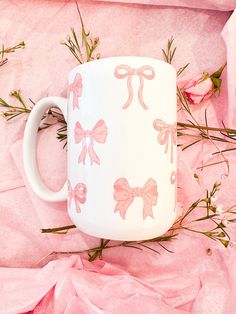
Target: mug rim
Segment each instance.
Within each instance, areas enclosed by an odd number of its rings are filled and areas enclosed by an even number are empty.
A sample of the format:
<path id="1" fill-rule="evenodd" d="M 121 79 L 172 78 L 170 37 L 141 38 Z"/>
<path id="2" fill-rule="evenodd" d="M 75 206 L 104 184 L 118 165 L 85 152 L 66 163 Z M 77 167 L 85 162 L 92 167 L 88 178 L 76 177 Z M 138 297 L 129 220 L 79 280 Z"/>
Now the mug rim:
<path id="1" fill-rule="evenodd" d="M 104 62 L 103 61 L 112 59 L 114 60 L 122 58 L 131 58 L 148 59 L 158 61 L 158 62 L 166 65 L 173 70 L 174 70 L 175 74 L 177 74 L 177 72 L 174 66 L 171 64 L 157 58 L 142 56 L 135 56 L 127 55 L 129 56 L 121 55 L 123 56 L 118 56 L 106 57 L 89 61 L 86 62 L 78 65 L 71 69 L 68 74 L 67 76 L 68 80 L 72 74 L 82 67 L 84 67 L 88 65 L 89 64 L 100 62 Z"/>

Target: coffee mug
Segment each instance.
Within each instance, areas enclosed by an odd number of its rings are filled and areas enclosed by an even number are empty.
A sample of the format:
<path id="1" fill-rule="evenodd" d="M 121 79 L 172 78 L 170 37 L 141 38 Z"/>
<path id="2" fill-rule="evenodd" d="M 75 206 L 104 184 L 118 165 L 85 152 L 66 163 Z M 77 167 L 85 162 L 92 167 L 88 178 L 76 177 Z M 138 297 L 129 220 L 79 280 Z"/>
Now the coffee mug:
<path id="1" fill-rule="evenodd" d="M 115 240 L 141 240 L 153 238 L 164 234 L 173 224 L 176 214 L 176 72 L 173 66 L 157 59 L 144 57 L 113 57 L 92 61 L 78 66 L 69 73 L 68 92 L 68 99 L 57 97 L 47 97 L 37 102 L 30 113 L 25 130 L 23 146 L 23 156 L 25 172 L 29 183 L 33 190 L 41 199 L 51 202 L 68 200 L 68 213 L 71 219 L 80 230 L 92 236 Z M 68 180 L 60 191 L 56 192 L 51 191 L 43 182 L 38 171 L 36 159 L 36 139 L 38 127 L 45 112 L 52 107 L 58 107 L 62 112 L 67 122 L 67 136 Z"/>

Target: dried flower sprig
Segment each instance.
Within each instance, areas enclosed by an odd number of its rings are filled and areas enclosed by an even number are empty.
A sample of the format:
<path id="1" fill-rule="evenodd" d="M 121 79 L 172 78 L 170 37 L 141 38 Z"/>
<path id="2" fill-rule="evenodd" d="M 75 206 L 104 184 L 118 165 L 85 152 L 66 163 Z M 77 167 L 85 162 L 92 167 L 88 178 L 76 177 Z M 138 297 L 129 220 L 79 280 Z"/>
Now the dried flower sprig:
<path id="1" fill-rule="evenodd" d="M 27 104 L 25 100 L 23 98 L 20 90 L 13 90 L 10 94 L 10 96 L 14 98 L 17 102 L 17 105 L 14 104 L 10 104 L 1 98 L 0 99 L 0 107 L 4 108 L 3 109 L 1 113 L 1 115 L 5 117 L 8 121 L 19 116 L 23 114 L 29 114 L 35 104 L 34 100 L 29 99 L 30 104 Z M 57 133 L 57 138 L 61 141 L 66 140 L 67 137 L 64 134 L 66 127 L 66 123 L 63 115 L 56 109 L 51 108 L 47 113 L 46 112 L 42 119 L 42 124 L 39 129 L 40 130 L 47 128 L 57 123 L 61 124 L 62 126 L 58 128 Z M 50 123 L 46 122 L 48 117 L 52 117 L 55 118 L 55 121 Z M 66 144 L 65 142 L 64 147 Z"/>
<path id="2" fill-rule="evenodd" d="M 99 246 L 85 250 L 69 252 L 51 252 L 48 256 L 59 254 L 65 255 L 66 254 L 78 254 L 87 253 L 89 261 L 92 261 L 98 258 L 102 258 L 102 254 L 104 250 L 120 247 L 128 247 L 141 250 L 146 249 L 150 250 L 156 253 L 161 254 L 158 250 L 149 244 L 157 244 L 162 248 L 171 253 L 174 251 L 169 250 L 162 242 L 166 243 L 177 238 L 178 232 L 182 231 L 199 234 L 212 240 L 217 241 L 227 248 L 230 242 L 230 236 L 226 230 L 229 225 L 236 222 L 236 205 L 229 208 L 223 211 L 222 206 L 216 204 L 217 193 L 220 189 L 221 182 L 215 182 L 211 190 L 207 190 L 205 195 L 201 198 L 198 199 L 189 206 L 175 222 L 173 225 L 165 235 L 151 239 L 140 241 L 113 241 L 106 239 L 101 239 Z M 41 233 L 67 233 L 71 229 L 76 228 L 75 224 L 63 227 L 46 229 L 41 229 Z"/>
<path id="3" fill-rule="evenodd" d="M 41 127 L 41 129 L 49 127 L 55 124 L 59 124 L 61 125 L 57 130 L 57 138 L 60 142 L 65 141 L 63 148 L 65 148 L 67 144 L 67 124 L 63 115 L 57 108 L 50 108 L 47 113 L 44 115 L 43 120 L 47 120 L 47 118 L 51 116 L 51 117 L 55 118 L 55 122 L 51 123 L 43 122 L 43 127 Z"/>
<path id="4" fill-rule="evenodd" d="M 79 15 L 81 26 L 81 39 L 82 40 L 79 40 L 74 28 L 71 28 L 71 35 L 67 37 L 66 41 L 61 41 L 61 44 L 66 46 L 78 62 L 81 64 L 100 58 L 100 54 L 98 53 L 94 56 L 95 51 L 97 47 L 99 44 L 99 37 L 95 37 L 94 39 L 90 36 L 90 32 L 86 32 L 84 24 L 81 13 L 78 5 L 76 1 L 77 10 Z"/>
<path id="5" fill-rule="evenodd" d="M 179 102 L 181 105 L 181 109 L 186 111 L 190 117 L 187 121 L 187 123 L 183 122 L 177 122 L 177 133 L 178 137 L 188 136 L 189 137 L 193 137 L 193 141 L 189 144 L 186 145 L 182 144 L 178 144 L 184 150 L 198 143 L 203 140 L 209 140 L 217 150 L 213 154 L 220 154 L 222 158 L 222 162 L 225 163 L 227 167 L 227 171 L 226 176 L 229 172 L 229 164 L 227 159 L 224 155 L 225 151 L 233 150 L 231 149 L 227 149 L 222 151 L 216 144 L 215 142 L 221 142 L 228 143 L 234 145 L 236 144 L 235 139 L 236 130 L 225 127 L 224 123 L 222 121 L 222 127 L 213 127 L 208 125 L 207 116 L 207 111 L 205 111 L 205 124 L 204 126 L 198 123 L 191 111 L 191 109 L 185 93 L 177 85 L 177 95 Z M 212 94 L 216 92 L 216 91 L 220 92 L 221 85 L 222 81 L 221 77 L 222 73 L 226 66 L 226 63 L 211 75 L 207 73 L 202 76 L 202 80 L 210 78 L 214 86 L 214 90 L 212 90 Z M 177 47 L 173 47 L 174 40 L 172 36 L 168 41 L 166 50 L 162 49 L 165 61 L 172 64 L 175 54 L 177 50 Z M 181 68 L 177 71 L 177 75 L 181 74 L 185 70 L 187 66 Z M 221 162 L 207 164 L 202 166 L 202 168 L 217 164 Z M 199 132 L 197 134 L 192 132 L 193 130 L 197 130 Z M 198 80 L 198 85 L 200 82 Z M 214 134 L 210 133 L 214 132 Z"/>
<path id="6" fill-rule="evenodd" d="M 99 43 L 99 38 L 95 36 L 94 40 L 90 35 L 90 32 L 86 32 L 84 24 L 81 13 L 78 6 L 77 1 L 76 3 L 77 9 L 81 25 L 81 39 L 76 33 L 73 27 L 71 30 L 72 34 L 68 37 L 66 41 L 62 41 L 61 44 L 66 46 L 80 64 L 101 58 L 99 52 L 94 56 L 95 51 Z M 14 91 L 9 94 L 14 97 L 19 101 L 19 105 L 11 105 L 1 98 L 0 99 L 0 107 L 5 109 L 2 113 L 3 117 L 4 116 L 9 120 L 23 114 L 30 114 L 33 105 L 27 106 L 20 95 L 20 91 Z M 67 143 L 67 125 L 62 114 L 60 112 L 53 110 L 49 110 L 42 119 L 44 120 L 50 115 L 56 119 L 55 123 L 50 123 L 44 122 L 42 127 L 40 129 L 46 128 L 56 123 L 61 124 L 57 131 L 57 140 L 65 142 L 63 149 Z M 9 53 L 14 51 L 25 46 L 24 42 L 21 42 L 20 44 L 14 47 L 6 49 L 2 49 L 2 53 L 0 50 L 0 58 L 2 55 L 2 60 L 5 53 Z M 29 99 L 34 106 L 36 104 L 30 99 Z M 4 59 L 3 63 L 6 63 L 7 59 Z"/>
<path id="7" fill-rule="evenodd" d="M 162 49 L 163 54 L 165 62 L 170 63 L 168 64 L 172 64 L 172 61 L 173 59 L 177 48 L 175 46 L 173 49 L 173 44 L 174 40 L 173 35 L 169 40 L 168 38 L 166 50 L 164 49 Z"/>
<path id="8" fill-rule="evenodd" d="M 54 228 L 49 228 L 41 229 L 41 233 L 48 233 L 61 234 L 65 234 L 71 229 L 76 228 L 76 226 L 74 225 L 68 225 L 66 226 Z"/>
<path id="9" fill-rule="evenodd" d="M 65 141 L 64 145 L 63 146 L 64 149 L 67 144 L 67 124 L 64 119 L 64 117 L 61 121 L 57 121 L 60 122 L 63 126 L 58 129 L 57 132 L 57 138 L 60 142 Z"/>
<path id="10" fill-rule="evenodd" d="M 2 47 L 0 51 L 0 67 L 7 63 L 8 59 L 6 56 L 6 55 L 14 52 L 18 49 L 22 49 L 25 48 L 25 42 L 23 41 L 18 44 L 12 47 L 5 48 L 3 44 Z"/>
<path id="11" fill-rule="evenodd" d="M 86 31 L 80 10 L 77 1 L 76 3 L 77 11 L 79 16 L 81 27 L 81 38 L 77 35 L 74 28 L 71 28 L 71 34 L 67 37 L 66 41 L 61 41 L 61 44 L 66 46 L 78 62 L 81 64 L 100 58 L 100 53 L 96 53 L 96 55 L 94 55 L 97 48 L 99 44 L 99 37 L 92 38 L 89 32 Z M 59 141 L 65 141 L 64 148 L 67 142 L 67 125 L 64 119 L 60 120 L 62 121 L 58 121 L 63 125 L 57 131 L 57 137 Z"/>
<path id="12" fill-rule="evenodd" d="M 212 189 L 206 191 L 205 197 L 199 199 L 190 206 L 175 223 L 171 229 L 172 231 L 181 230 L 185 230 L 191 232 L 197 233 L 219 242 L 226 247 L 229 245 L 230 240 L 230 236 L 226 230 L 227 226 L 231 223 L 236 222 L 235 216 L 236 212 L 234 211 L 235 205 L 225 210 L 225 211 L 215 203 L 216 198 L 217 200 L 216 194 L 220 189 L 221 182 L 215 182 Z M 198 224 L 203 222 L 207 222 L 206 221 L 212 225 L 209 230 L 208 224 L 205 231 L 201 230 L 189 226 Z M 198 211 L 198 215 L 203 210 L 201 217 L 197 216 L 195 219 L 187 221 L 187 224 L 184 223 L 194 211 Z"/>
<path id="13" fill-rule="evenodd" d="M 111 241 L 115 243 L 111 244 L 110 245 L 111 240 L 101 239 L 100 240 L 100 245 L 96 246 L 96 247 L 84 250 L 77 251 L 73 251 L 59 252 L 54 251 L 49 254 L 38 262 L 37 264 L 41 263 L 44 260 L 48 257 L 54 255 L 63 255 L 82 254 L 87 253 L 88 255 L 88 260 L 92 262 L 98 258 L 102 259 L 102 254 L 104 250 L 121 247 L 138 249 L 139 250 L 143 250 L 143 248 L 145 248 L 158 254 L 160 254 L 161 253 L 157 250 L 145 244 L 150 243 L 148 244 L 156 243 L 162 248 L 170 253 L 174 252 L 170 250 L 165 247 L 162 243 L 163 242 L 168 242 L 175 239 L 177 235 L 177 234 L 173 235 L 168 235 L 154 238 L 149 240 L 137 241 L 123 241 L 121 242 Z"/>
<path id="14" fill-rule="evenodd" d="M 183 92 L 177 87 L 177 95 L 180 103 L 183 109 L 187 112 L 191 119 L 187 121 L 190 123 L 177 122 L 178 129 L 177 130 L 177 135 L 182 136 L 186 135 L 195 137 L 194 141 L 187 145 L 182 147 L 182 150 L 189 148 L 191 146 L 196 144 L 202 140 L 209 140 L 216 149 L 218 154 L 220 154 L 222 158 L 222 162 L 226 164 L 227 170 L 226 177 L 229 173 L 229 163 L 222 150 L 217 146 L 215 142 L 222 142 L 231 144 L 235 146 L 235 138 L 236 130 L 228 128 L 227 129 L 223 123 L 224 128 L 220 128 L 212 127 L 208 125 L 207 116 L 207 111 L 205 111 L 205 125 L 202 129 L 202 127 L 195 118 L 192 113 L 188 102 Z M 196 136 L 190 133 L 185 133 L 182 131 L 188 131 L 193 129 L 198 130 L 198 137 L 196 140 Z M 209 163 L 211 164 L 206 164 L 202 166 L 202 168 L 210 166 L 216 163 Z M 219 135 L 211 135 L 210 131 L 218 132 Z M 190 124 L 193 126 L 189 127 L 189 125 Z"/>
<path id="15" fill-rule="evenodd" d="M 178 47 L 173 47 L 174 40 L 173 36 L 167 41 L 167 45 L 166 49 L 162 49 L 164 60 L 166 62 L 170 64 L 172 64 L 172 62 L 174 58 L 177 48 Z M 188 63 L 182 67 L 178 69 L 177 74 L 177 76 L 180 76 L 186 69 L 189 65 L 191 63 Z"/>
<path id="16" fill-rule="evenodd" d="M 5 117 L 8 120 L 10 120 L 17 117 L 18 116 L 23 114 L 27 114 L 31 112 L 31 107 L 26 104 L 21 95 L 20 90 L 12 90 L 9 95 L 17 100 L 17 105 L 10 104 L 1 98 L 0 99 L 0 107 L 4 108 L 4 111 L 1 112 L 1 115 Z M 30 100 L 32 104 L 30 105 L 34 104 L 32 100 Z"/>

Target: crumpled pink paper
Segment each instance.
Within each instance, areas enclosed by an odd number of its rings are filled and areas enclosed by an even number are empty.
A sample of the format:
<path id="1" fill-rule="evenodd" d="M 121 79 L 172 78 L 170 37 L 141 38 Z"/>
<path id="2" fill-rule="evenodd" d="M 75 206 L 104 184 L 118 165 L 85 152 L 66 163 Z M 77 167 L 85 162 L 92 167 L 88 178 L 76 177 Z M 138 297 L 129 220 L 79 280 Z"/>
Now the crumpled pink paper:
<path id="1" fill-rule="evenodd" d="M 164 6 L 172 6 L 185 7 L 203 9 L 228 11 L 233 10 L 236 8 L 236 1 L 234 0 L 181 0 L 93 0 L 96 1 L 102 1 L 113 2 L 139 4 L 153 5 Z"/>
<path id="2" fill-rule="evenodd" d="M 4 281 L 1 294 L 4 298 L 5 308 L 1 313 L 8 314 L 28 312 L 34 307 L 34 313 L 64 313 L 68 314 L 77 313 L 135 313 L 140 314 L 146 311 L 150 313 L 187 314 L 192 304 L 193 312 L 201 314 L 205 313 L 216 314 L 226 313 L 225 309 L 228 305 L 232 280 L 222 267 L 222 261 L 227 262 L 234 271 L 236 263 L 232 263 L 232 256 L 228 252 L 216 251 L 214 258 L 199 256 L 197 250 L 195 254 L 196 260 L 191 266 L 191 270 L 187 273 L 179 263 L 179 259 L 177 256 L 175 269 L 170 267 L 167 263 L 163 265 L 163 261 L 152 262 L 152 272 L 147 271 L 143 265 L 139 271 L 135 271 L 134 264 L 131 260 L 134 271 L 130 273 L 130 264 L 125 270 L 121 265 L 102 261 L 96 261 L 92 263 L 75 256 L 49 262 L 43 269 L 30 269 L 29 271 L 16 269 L 0 269 L 1 277 Z M 197 244 L 200 251 L 202 246 L 200 239 Z M 213 275 L 217 272 L 218 276 Z M 189 270 L 190 265 L 186 268 Z"/>
<path id="3" fill-rule="evenodd" d="M 236 75 L 235 71 L 231 71 L 232 68 L 235 68 L 236 64 L 236 61 L 233 52 L 234 52 L 236 48 L 236 44 L 234 40 L 233 39 L 236 29 L 236 12 L 234 11 L 230 18 L 227 22 L 222 32 L 222 36 L 225 41 L 227 52 L 227 63 L 228 91 L 228 111 L 230 112 L 228 120 L 229 126 L 235 126 L 236 118 L 235 108 L 236 98 Z"/>
<path id="4" fill-rule="evenodd" d="M 1 243 L 0 264 L 0 314 L 33 313 L 111 313 L 144 313 L 160 313 L 229 314 L 234 313 L 234 299 L 236 294 L 235 261 L 235 248 L 226 249 L 218 244 L 195 234 L 181 233 L 176 240 L 166 245 L 176 253 L 168 253 L 156 245 L 161 255 L 146 250 L 142 251 L 129 248 L 117 248 L 104 251 L 103 261 L 86 262 L 87 254 L 59 259 L 55 255 L 45 258 L 51 251 L 66 251 L 83 250 L 96 246 L 100 240 L 82 234 L 77 228 L 66 235 L 40 234 L 40 228 L 63 226 L 72 223 L 67 215 L 65 203 L 52 204 L 44 202 L 35 196 L 26 182 L 22 161 L 22 140 L 26 117 L 6 122 L 0 117 L 0 167 L 1 171 L 0 182 L 0 239 Z M 235 92 L 235 56 L 236 48 L 234 42 L 235 13 L 170 7 L 149 6 L 145 5 L 79 1 L 85 24 L 95 36 L 100 36 L 101 43 L 98 50 L 103 57 L 121 55 L 140 55 L 162 58 L 161 48 L 165 47 L 168 38 L 174 36 L 177 49 L 175 64 L 177 68 L 191 62 L 185 73 L 194 75 L 204 71 L 213 72 L 227 60 L 228 66 L 222 77 L 223 81 L 221 96 L 213 98 L 202 106 L 193 107 L 194 116 L 204 124 L 204 112 L 207 107 L 208 123 L 215 125 L 220 124 L 222 119 L 233 127 L 236 121 L 234 114 Z M 26 49 L 9 56 L 9 63 L 0 69 L 0 97 L 10 101 L 8 94 L 12 89 L 21 89 L 25 98 L 29 97 L 36 101 L 48 95 L 65 96 L 66 77 L 69 70 L 77 64 L 65 47 L 58 44 L 70 31 L 70 27 L 80 25 L 74 2 L 66 1 L 9 1 L 0 2 L 0 41 L 7 46 L 26 40 Z M 199 170 L 201 163 L 219 161 L 219 157 L 210 155 L 216 150 L 214 146 L 203 142 L 178 154 L 178 200 L 185 207 L 204 194 L 206 188 L 211 188 L 215 180 L 221 180 L 223 185 L 218 200 L 226 206 L 235 204 L 235 171 L 236 163 L 234 151 L 226 154 L 231 166 L 229 176 L 224 163 Z M 56 138 L 57 125 L 38 133 L 38 163 L 41 174 L 48 186 L 55 190 L 59 189 L 66 178 L 66 152 Z M 215 9 L 231 10 L 235 1 L 214 2 L 206 1 L 200 3 Z M 182 5 L 195 6 L 195 1 L 184 1 Z M 199 182 L 194 179 L 193 172 L 198 172 Z M 231 229 L 233 241 L 236 237 L 235 229 Z M 206 253 L 210 247 L 212 255 Z M 185 119 L 180 114 L 178 119 Z"/>

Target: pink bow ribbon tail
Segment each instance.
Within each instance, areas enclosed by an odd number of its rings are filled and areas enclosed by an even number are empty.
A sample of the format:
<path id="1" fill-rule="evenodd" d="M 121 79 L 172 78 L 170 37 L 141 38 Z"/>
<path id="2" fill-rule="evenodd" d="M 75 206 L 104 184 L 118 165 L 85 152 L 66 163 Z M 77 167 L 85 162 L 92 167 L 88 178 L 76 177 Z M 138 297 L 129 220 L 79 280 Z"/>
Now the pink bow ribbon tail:
<path id="1" fill-rule="evenodd" d="M 127 80 L 128 94 L 128 98 L 126 102 L 122 107 L 122 109 L 127 109 L 130 105 L 133 99 L 134 91 L 133 93 L 132 82 L 132 77 L 133 76 L 129 75 Z"/>
<path id="2" fill-rule="evenodd" d="M 68 89 L 68 93 L 72 92 L 73 94 L 73 109 L 78 108 L 79 110 L 79 103 L 78 98 L 81 97 L 82 93 L 82 78 L 80 73 L 77 73 L 74 80 L 72 84 L 69 85 Z"/>
<path id="3" fill-rule="evenodd" d="M 93 139 L 91 136 L 90 141 L 88 148 L 88 153 L 90 157 L 90 161 L 91 165 L 94 163 L 98 164 L 99 166 L 100 164 L 100 160 L 94 149 Z"/>
<path id="4" fill-rule="evenodd" d="M 88 149 L 87 148 L 85 141 L 84 141 L 82 146 L 82 150 L 80 154 L 78 159 L 78 163 L 83 163 L 85 165 L 86 158 Z"/>
<path id="5" fill-rule="evenodd" d="M 100 165 L 100 160 L 94 149 L 93 138 L 90 138 L 90 142 L 88 147 L 87 148 L 86 143 L 83 143 L 82 151 L 81 152 L 78 159 L 78 163 L 83 163 L 85 165 L 86 158 L 87 154 L 89 155 L 90 159 L 91 166 L 94 163 L 98 163 L 96 164 Z"/>
<path id="6" fill-rule="evenodd" d="M 165 153 L 168 153 L 169 147 L 169 142 L 171 142 L 170 144 L 170 148 L 171 150 L 170 155 L 171 163 L 173 163 L 174 145 L 178 144 L 177 143 L 176 134 L 176 123 L 172 124 L 168 124 L 162 120 L 160 119 L 156 119 L 153 123 L 154 128 L 159 132 L 157 139 L 160 145 L 165 145 Z"/>
<path id="7" fill-rule="evenodd" d="M 104 120 L 99 120 L 91 131 L 89 130 L 84 130 L 79 122 L 76 123 L 74 134 L 75 138 L 75 142 L 78 143 L 83 142 L 82 146 L 82 150 L 79 156 L 78 162 L 81 163 L 85 164 L 85 162 L 87 154 L 89 155 L 90 159 L 91 165 L 94 163 L 100 164 L 100 160 L 94 149 L 94 141 L 95 141 L 99 143 L 105 143 L 107 135 L 107 128 L 105 123 Z M 86 138 L 89 138 L 89 143 L 88 148 L 86 142 Z"/>
<path id="8" fill-rule="evenodd" d="M 78 97 L 77 95 L 74 91 L 73 96 L 73 109 L 78 108 L 79 110 L 79 106 Z"/>
<path id="9" fill-rule="evenodd" d="M 155 75 L 155 71 L 154 70 L 151 66 L 147 65 L 143 66 L 137 70 L 137 74 L 139 77 L 139 82 L 138 96 L 139 102 L 144 109 L 147 110 L 148 108 L 148 107 L 145 103 L 143 97 L 144 82 L 144 78 L 148 80 L 150 80 L 154 79 Z"/>

